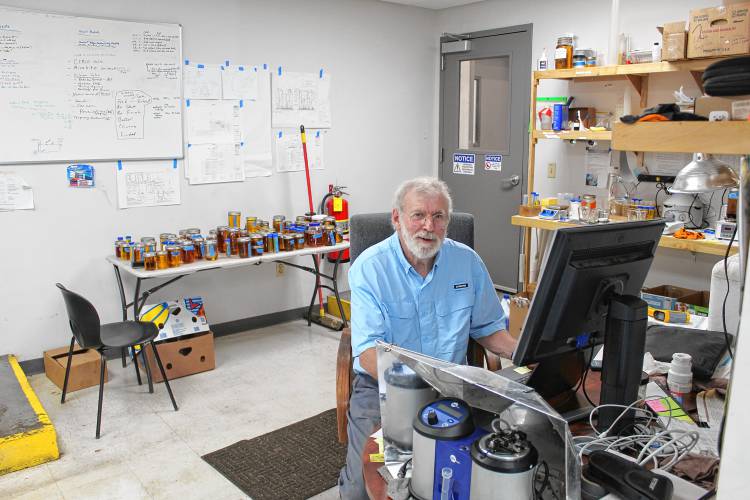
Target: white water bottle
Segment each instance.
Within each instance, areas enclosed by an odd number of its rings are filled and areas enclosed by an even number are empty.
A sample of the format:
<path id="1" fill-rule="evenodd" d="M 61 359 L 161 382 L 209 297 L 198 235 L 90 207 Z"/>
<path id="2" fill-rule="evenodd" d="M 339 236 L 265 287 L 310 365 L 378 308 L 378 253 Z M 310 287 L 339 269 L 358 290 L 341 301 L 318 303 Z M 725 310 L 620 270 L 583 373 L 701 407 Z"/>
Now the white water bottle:
<path id="1" fill-rule="evenodd" d="M 681 404 L 684 402 L 684 397 L 692 391 L 692 358 L 689 354 L 681 353 L 674 353 L 667 378 L 668 388 L 673 397 Z"/>

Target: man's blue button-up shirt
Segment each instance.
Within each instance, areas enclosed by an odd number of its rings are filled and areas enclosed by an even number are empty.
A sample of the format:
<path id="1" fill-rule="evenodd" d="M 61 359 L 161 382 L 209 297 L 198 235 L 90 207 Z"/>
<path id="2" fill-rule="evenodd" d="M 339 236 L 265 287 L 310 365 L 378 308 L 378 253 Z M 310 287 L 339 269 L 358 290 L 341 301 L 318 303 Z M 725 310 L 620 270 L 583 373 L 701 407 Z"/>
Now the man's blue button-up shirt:
<path id="1" fill-rule="evenodd" d="M 433 268 L 426 277 L 420 276 L 405 257 L 396 232 L 391 237 L 369 248 L 360 255 L 350 269 L 352 347 L 355 371 L 365 373 L 359 362 L 359 355 L 368 348 L 374 347 L 377 339 L 434 357 L 460 364 L 465 362 L 469 337 L 477 339 L 505 329 L 505 316 L 487 270 L 479 256 L 468 246 L 446 238 L 435 260 Z"/>

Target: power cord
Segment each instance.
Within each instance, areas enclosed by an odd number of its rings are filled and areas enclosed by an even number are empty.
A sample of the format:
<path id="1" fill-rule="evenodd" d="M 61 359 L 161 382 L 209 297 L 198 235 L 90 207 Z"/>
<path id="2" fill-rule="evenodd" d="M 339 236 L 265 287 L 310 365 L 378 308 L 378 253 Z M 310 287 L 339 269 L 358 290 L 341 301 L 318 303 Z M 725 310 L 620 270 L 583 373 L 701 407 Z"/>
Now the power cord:
<path id="1" fill-rule="evenodd" d="M 734 358 L 726 322 L 726 305 L 730 289 L 728 270 L 728 261 L 729 253 L 736 236 L 737 230 L 736 224 L 731 238 L 726 250 L 724 258 L 724 265 L 726 284 L 726 291 L 722 306 L 722 318 L 723 330 L 727 349 L 732 361 Z"/>

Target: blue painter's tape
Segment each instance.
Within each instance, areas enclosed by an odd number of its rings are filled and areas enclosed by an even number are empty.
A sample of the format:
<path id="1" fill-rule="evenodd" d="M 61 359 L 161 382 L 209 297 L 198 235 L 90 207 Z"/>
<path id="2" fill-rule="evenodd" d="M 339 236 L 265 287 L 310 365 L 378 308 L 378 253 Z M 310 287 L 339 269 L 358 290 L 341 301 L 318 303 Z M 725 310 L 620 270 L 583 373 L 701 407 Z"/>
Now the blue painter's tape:
<path id="1" fill-rule="evenodd" d="M 263 65 L 263 69 L 266 70 L 268 69 L 268 66 L 265 62 Z"/>
<path id="2" fill-rule="evenodd" d="M 187 59 L 185 59 L 184 62 L 185 65 L 189 65 L 189 60 Z"/>
<path id="3" fill-rule="evenodd" d="M 257 66 L 254 66 L 253 69 L 256 73 L 258 69 Z"/>
<path id="4" fill-rule="evenodd" d="M 244 71 L 244 66 L 239 66 L 238 69 L 240 71 Z"/>
<path id="5" fill-rule="evenodd" d="M 324 70 L 321 68 L 319 72 L 319 78 L 323 79 Z"/>
<path id="6" fill-rule="evenodd" d="M 202 69 L 206 68 L 205 67 L 204 64 L 199 64 L 198 63 L 197 68 Z"/>
<path id="7" fill-rule="evenodd" d="M 244 104 L 243 100 L 241 99 L 239 102 L 239 107 L 242 108 Z"/>
<path id="8" fill-rule="evenodd" d="M 320 131 L 316 131 L 316 138 L 319 138 L 320 136 Z"/>
<path id="9" fill-rule="evenodd" d="M 190 99 L 187 99 L 186 102 L 186 107 L 190 107 Z"/>
<path id="10" fill-rule="evenodd" d="M 117 161 L 117 166 L 118 170 L 122 170 L 122 161 L 120 160 Z"/>
<path id="11" fill-rule="evenodd" d="M 189 148 L 193 145 L 190 143 L 188 143 L 187 146 Z"/>
<path id="12" fill-rule="evenodd" d="M 240 142 L 240 146 L 244 146 L 244 142 Z"/>
<path id="13" fill-rule="evenodd" d="M 284 132 L 280 131 L 278 133 L 278 138 L 282 138 L 283 133 Z"/>
<path id="14" fill-rule="evenodd" d="M 279 66 L 278 69 L 278 76 L 282 76 L 282 66 Z"/>
<path id="15" fill-rule="evenodd" d="M 229 60 L 225 60 L 225 66 L 227 66 L 227 68 L 230 64 Z"/>
<path id="16" fill-rule="evenodd" d="M 223 64 L 222 66 L 221 64 L 220 68 L 223 72 L 225 70 L 225 66 Z"/>
<path id="17" fill-rule="evenodd" d="M 176 169 L 177 169 L 177 159 L 173 159 L 173 168 Z"/>

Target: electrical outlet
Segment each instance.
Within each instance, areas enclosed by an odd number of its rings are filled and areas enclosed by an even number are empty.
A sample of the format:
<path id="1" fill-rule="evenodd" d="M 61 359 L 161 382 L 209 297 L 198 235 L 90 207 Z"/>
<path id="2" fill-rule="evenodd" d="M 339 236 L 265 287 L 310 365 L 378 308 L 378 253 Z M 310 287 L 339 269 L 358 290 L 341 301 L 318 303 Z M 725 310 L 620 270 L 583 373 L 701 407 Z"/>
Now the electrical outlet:
<path id="1" fill-rule="evenodd" d="M 556 177 L 556 171 L 557 167 L 556 162 L 549 162 L 547 166 L 547 177 L 551 179 L 557 178 Z"/>
<path id="2" fill-rule="evenodd" d="M 285 267 L 283 263 L 276 263 L 276 276 L 278 277 L 283 276 L 285 271 Z"/>

